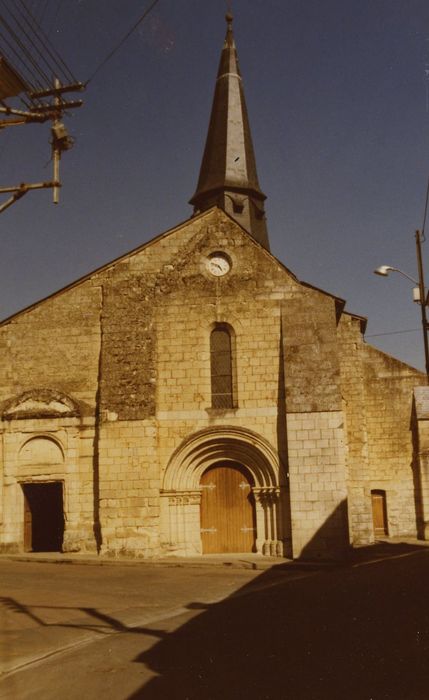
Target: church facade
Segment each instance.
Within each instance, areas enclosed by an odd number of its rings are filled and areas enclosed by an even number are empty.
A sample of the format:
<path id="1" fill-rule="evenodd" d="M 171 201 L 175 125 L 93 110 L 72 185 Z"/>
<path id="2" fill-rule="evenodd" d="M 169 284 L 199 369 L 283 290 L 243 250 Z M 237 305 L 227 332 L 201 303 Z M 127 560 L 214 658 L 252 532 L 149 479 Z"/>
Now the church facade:
<path id="1" fill-rule="evenodd" d="M 351 545 L 372 543 L 378 536 L 425 535 L 425 467 L 421 447 L 426 419 L 424 393 L 425 375 L 364 343 L 365 318 L 346 312 L 344 300 L 301 281 L 270 253 L 263 200 L 259 185 L 232 29 L 232 18 L 227 15 L 227 34 L 221 57 L 207 141 L 191 219 L 5 321 L 0 326 L 0 411 L 1 415 L 0 544 L 1 551 L 75 551 L 143 557 L 231 552 L 293 557 L 330 558 L 342 557 Z"/>

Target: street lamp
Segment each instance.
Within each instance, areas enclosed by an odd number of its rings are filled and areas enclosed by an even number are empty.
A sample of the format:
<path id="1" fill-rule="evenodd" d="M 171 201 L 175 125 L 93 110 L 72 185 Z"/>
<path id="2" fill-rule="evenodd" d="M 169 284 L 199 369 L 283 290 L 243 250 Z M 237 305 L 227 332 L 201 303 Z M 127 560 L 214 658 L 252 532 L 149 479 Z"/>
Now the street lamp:
<path id="1" fill-rule="evenodd" d="M 406 273 L 399 269 L 391 266 L 383 265 L 374 270 L 374 273 L 383 276 L 387 276 L 391 272 L 397 272 L 411 281 L 417 286 L 413 288 L 413 300 L 420 304 L 424 345 L 426 374 L 429 382 L 429 354 L 428 331 L 428 324 L 426 312 L 426 308 L 428 301 L 429 293 L 427 297 L 424 282 L 424 278 L 421 248 L 421 233 L 417 230 L 415 234 L 418 272 L 418 280 L 416 280 Z"/>

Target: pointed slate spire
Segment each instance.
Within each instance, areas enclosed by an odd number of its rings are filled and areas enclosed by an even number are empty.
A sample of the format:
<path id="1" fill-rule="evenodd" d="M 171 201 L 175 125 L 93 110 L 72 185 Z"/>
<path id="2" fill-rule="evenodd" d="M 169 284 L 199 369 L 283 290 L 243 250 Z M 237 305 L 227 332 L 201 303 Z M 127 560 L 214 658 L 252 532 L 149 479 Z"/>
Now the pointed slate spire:
<path id="1" fill-rule="evenodd" d="M 219 66 L 213 103 L 207 138 L 196 192 L 190 201 L 194 206 L 194 213 L 198 213 L 216 205 L 228 213 L 260 243 L 269 250 L 269 244 L 265 218 L 264 205 L 265 196 L 261 191 L 258 180 L 253 146 L 232 27 L 232 16 L 229 12 L 226 16 L 227 31 Z"/>

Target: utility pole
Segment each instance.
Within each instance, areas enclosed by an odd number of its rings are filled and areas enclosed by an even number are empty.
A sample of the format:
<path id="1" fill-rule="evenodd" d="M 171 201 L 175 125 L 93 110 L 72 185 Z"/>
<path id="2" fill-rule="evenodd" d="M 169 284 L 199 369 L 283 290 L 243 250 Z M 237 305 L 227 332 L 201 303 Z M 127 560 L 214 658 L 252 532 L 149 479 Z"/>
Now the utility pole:
<path id="1" fill-rule="evenodd" d="M 413 289 L 413 300 L 420 305 L 424 346 L 425 360 L 425 366 L 427 382 L 429 385 L 429 350 L 427 313 L 426 309 L 429 301 L 429 291 L 427 294 L 425 287 L 421 245 L 422 239 L 422 235 L 420 231 L 416 230 L 415 234 L 418 277 L 418 281 L 407 273 L 398 268 L 387 265 L 380 266 L 374 270 L 374 273 L 383 277 L 388 276 L 390 272 L 397 272 L 412 282 L 416 285 Z"/>
<path id="2" fill-rule="evenodd" d="M 35 92 L 27 93 L 34 105 L 25 110 L 16 109 L 8 105 L 0 98 L 0 116 L 3 115 L 7 118 L 0 118 L 0 129 L 32 123 L 43 123 L 50 120 L 52 124 L 51 131 L 52 138 L 51 142 L 52 150 L 53 172 L 52 180 L 35 183 L 21 183 L 15 186 L 0 187 L 0 194 L 10 193 L 11 197 L 0 205 L 0 214 L 30 191 L 49 188 L 53 188 L 53 203 L 59 203 L 59 190 L 61 186 L 60 175 L 60 167 L 61 153 L 73 147 L 73 140 L 61 120 L 66 110 L 77 108 L 83 105 L 83 100 L 76 100 L 68 101 L 63 98 L 64 93 L 83 91 L 86 87 L 81 83 L 75 83 L 67 85 L 61 85 L 59 79 L 55 77 L 52 88 Z M 49 102 L 45 102 L 46 98 L 54 98 Z"/>
<path id="3" fill-rule="evenodd" d="M 416 230 L 415 236 L 418 272 L 419 290 L 419 299 L 421 310 L 422 325 L 425 357 L 425 364 L 427 379 L 429 384 L 429 354 L 428 331 L 428 325 L 426 308 L 429 294 L 426 296 L 422 258 L 421 243 L 421 234 L 419 230 Z"/>

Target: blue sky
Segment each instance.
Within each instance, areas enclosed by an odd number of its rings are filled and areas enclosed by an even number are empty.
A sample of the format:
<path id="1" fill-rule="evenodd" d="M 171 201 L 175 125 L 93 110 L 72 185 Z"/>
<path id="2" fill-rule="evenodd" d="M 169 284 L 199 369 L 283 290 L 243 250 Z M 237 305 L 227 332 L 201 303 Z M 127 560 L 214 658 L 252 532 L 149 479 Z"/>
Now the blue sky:
<path id="1" fill-rule="evenodd" d="M 429 77 L 429 2 L 420 0 L 233 0 L 234 25 L 261 186 L 267 197 L 267 216 L 272 252 L 301 279 L 346 299 L 348 310 L 368 317 L 367 341 L 415 366 L 424 367 L 418 305 L 413 304 L 410 283 L 396 274 L 384 280 L 372 274 L 373 268 L 386 263 L 416 276 L 414 230 L 421 227 L 429 172 Z M 66 121 L 76 145 L 63 156 L 61 202 L 54 207 L 49 191 L 29 194 L 0 216 L 0 317 L 4 318 L 190 217 L 189 199 L 195 190 L 206 134 L 219 56 L 224 36 L 226 2 L 219 0 L 160 0 L 151 15 L 88 85 L 82 108 Z M 79 80 L 86 81 L 150 3 L 135 0 L 27 0 L 48 34 Z M 1 185 L 50 179 L 49 125 L 35 125 L 0 131 Z M 428 264 L 428 243 L 423 247 L 424 263 Z"/>

